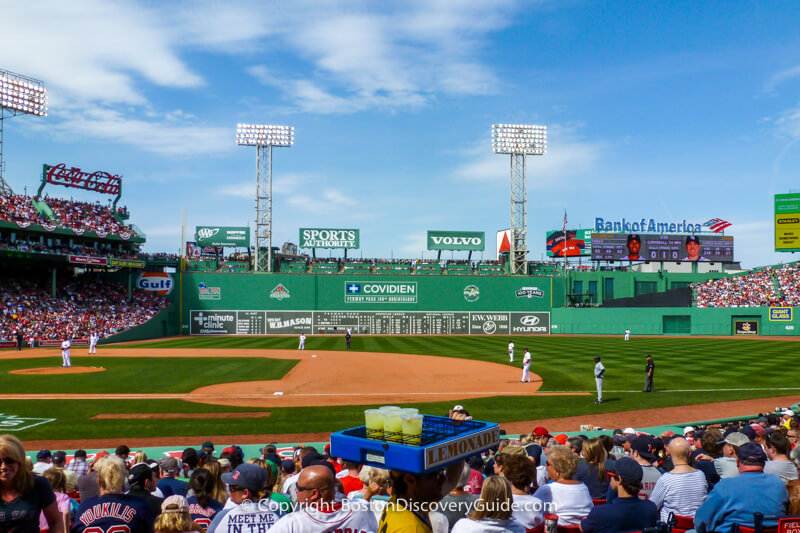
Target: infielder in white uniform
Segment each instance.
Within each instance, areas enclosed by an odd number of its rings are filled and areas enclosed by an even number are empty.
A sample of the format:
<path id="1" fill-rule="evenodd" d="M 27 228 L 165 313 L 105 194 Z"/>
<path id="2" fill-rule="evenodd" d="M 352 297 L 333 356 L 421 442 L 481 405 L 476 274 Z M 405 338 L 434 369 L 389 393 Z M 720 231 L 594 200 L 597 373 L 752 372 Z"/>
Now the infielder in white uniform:
<path id="1" fill-rule="evenodd" d="M 304 350 L 305 348 L 306 336 L 302 332 L 299 338 L 299 343 L 298 350 Z"/>
<path id="2" fill-rule="evenodd" d="M 521 382 L 530 382 L 530 375 L 529 371 L 531 362 L 531 356 L 527 348 L 525 348 L 523 358 L 523 365 L 522 369 L 523 369 Z"/>
<path id="3" fill-rule="evenodd" d="M 598 397 L 595 403 L 602 403 L 602 392 L 605 368 L 601 362 L 601 358 L 597 355 L 594 359 L 596 363 L 594 369 L 594 373 L 596 384 Z"/>
<path id="4" fill-rule="evenodd" d="M 335 502 L 335 478 L 332 470 L 320 464 L 304 468 L 299 475 L 297 486 L 304 488 L 298 494 L 297 500 L 301 507 L 297 510 L 282 517 L 268 532 L 273 533 L 319 533 L 352 532 L 377 533 L 378 525 L 375 514 L 371 511 L 368 500 L 351 500 L 345 508 L 341 503 Z"/>
<path id="5" fill-rule="evenodd" d="M 89 337 L 89 354 L 96 354 L 96 347 L 99 339 L 99 335 L 97 334 L 98 333 L 92 332 Z"/>
<path id="6" fill-rule="evenodd" d="M 629 341 L 630 335 L 630 329 L 626 329 L 624 335 L 624 341 Z"/>
<path id="7" fill-rule="evenodd" d="M 514 345 L 513 341 L 509 341 L 508 347 L 508 351 L 510 360 L 510 362 L 513 362 L 514 350 Z"/>
<path id="8" fill-rule="evenodd" d="M 70 352 L 71 343 L 69 339 L 65 339 L 61 344 L 62 360 L 62 367 L 71 367 Z"/>

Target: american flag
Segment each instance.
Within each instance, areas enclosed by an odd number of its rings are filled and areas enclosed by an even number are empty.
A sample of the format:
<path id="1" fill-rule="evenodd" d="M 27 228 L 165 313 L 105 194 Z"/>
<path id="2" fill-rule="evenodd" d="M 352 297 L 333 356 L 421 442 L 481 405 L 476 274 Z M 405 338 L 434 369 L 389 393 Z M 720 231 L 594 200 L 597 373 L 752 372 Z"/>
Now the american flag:
<path id="1" fill-rule="evenodd" d="M 564 245 L 563 247 L 564 253 L 565 258 L 567 254 L 567 246 L 568 240 L 566 227 L 568 222 L 566 209 L 565 211 L 564 217 L 563 221 L 562 230 L 564 238 Z"/>
<path id="2" fill-rule="evenodd" d="M 702 226 L 706 227 L 710 227 L 711 230 L 717 233 L 721 232 L 732 225 L 731 223 L 725 220 L 718 218 L 714 218 L 702 224 Z"/>

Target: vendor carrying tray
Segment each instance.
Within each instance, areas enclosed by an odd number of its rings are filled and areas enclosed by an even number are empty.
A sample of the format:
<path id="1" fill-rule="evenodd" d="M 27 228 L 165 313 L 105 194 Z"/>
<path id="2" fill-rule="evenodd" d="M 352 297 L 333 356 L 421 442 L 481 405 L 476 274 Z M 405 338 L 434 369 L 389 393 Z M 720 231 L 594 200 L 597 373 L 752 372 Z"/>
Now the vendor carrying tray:
<path id="1" fill-rule="evenodd" d="M 433 472 L 497 445 L 500 439 L 499 426 L 495 423 L 479 421 L 454 421 L 447 417 L 424 415 L 423 426 L 419 444 L 412 444 L 409 438 L 403 438 L 402 434 L 386 433 L 385 438 L 390 440 L 379 440 L 372 438 L 365 426 L 360 426 L 333 433 L 331 437 L 331 455 L 361 464 L 416 474 L 424 474 Z M 401 441 L 395 443 L 392 439 Z"/>

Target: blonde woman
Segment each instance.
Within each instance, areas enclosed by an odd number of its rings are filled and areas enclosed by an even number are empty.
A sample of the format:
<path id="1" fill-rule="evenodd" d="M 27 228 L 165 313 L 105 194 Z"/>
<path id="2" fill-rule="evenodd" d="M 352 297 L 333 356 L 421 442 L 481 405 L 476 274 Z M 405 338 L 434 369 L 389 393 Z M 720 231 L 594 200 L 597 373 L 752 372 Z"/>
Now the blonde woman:
<path id="1" fill-rule="evenodd" d="M 480 498 L 476 501 L 474 510 L 468 514 L 466 518 L 459 520 L 452 528 L 451 533 L 499 533 L 503 532 L 518 533 L 525 533 L 525 527 L 513 519 L 512 490 L 510 484 L 506 478 L 495 475 L 487 478 L 484 482 L 481 492 Z"/>
<path id="2" fill-rule="evenodd" d="M 575 479 L 579 463 L 579 458 L 568 446 L 558 445 L 552 448 L 547 458 L 546 465 L 549 478 L 554 482 L 540 487 L 533 495 L 543 502 L 552 504 L 559 517 L 558 526 L 572 526 L 579 525 L 581 520 L 588 515 L 593 507 L 592 498 L 586 485 Z"/>
<path id="3" fill-rule="evenodd" d="M 138 450 L 140 451 L 135 452 L 134 461 L 130 464 L 134 465 L 142 463 L 146 463 L 148 462 L 148 458 L 146 452 L 142 450 Z"/>
<path id="4" fill-rule="evenodd" d="M 188 533 L 192 532 L 205 533 L 205 530 L 193 520 L 190 515 L 188 502 L 183 496 L 177 495 L 172 495 L 165 499 L 161 507 L 162 512 L 155 521 L 154 529 L 156 533 Z"/>
<path id="5" fill-rule="evenodd" d="M 575 478 L 586 485 L 593 499 L 605 499 L 609 486 L 609 481 L 605 467 L 605 462 L 608 457 L 605 447 L 602 441 L 597 438 L 586 440 L 580 452 L 586 461 L 584 464 L 580 464 Z"/>
<path id="6" fill-rule="evenodd" d="M 0 496 L 4 513 L 0 513 L 0 531 L 38 532 L 40 513 L 44 513 L 50 533 L 65 533 L 64 523 L 60 515 L 55 495 L 47 480 L 33 475 L 32 471 L 27 468 L 23 443 L 11 435 L 1 435 L 0 440 Z"/>
<path id="7" fill-rule="evenodd" d="M 108 455 L 93 464 L 93 468 L 98 474 L 99 495 L 95 497 L 81 501 L 76 520 L 72 528 L 71 533 L 94 532 L 100 530 L 109 531 L 116 527 L 127 527 L 126 531 L 133 533 L 152 533 L 154 519 L 147 503 L 143 500 L 135 496 L 123 494 L 126 475 L 123 459 L 115 455 Z M 114 507 L 119 509 L 120 513 L 95 513 L 93 509 Z"/>
<path id="8" fill-rule="evenodd" d="M 213 479 L 213 485 L 210 494 L 211 498 L 218 501 L 224 505 L 230 497 L 226 484 L 222 481 L 221 476 L 224 472 L 222 470 L 220 461 L 212 460 L 207 462 L 204 466 L 210 473 Z"/>

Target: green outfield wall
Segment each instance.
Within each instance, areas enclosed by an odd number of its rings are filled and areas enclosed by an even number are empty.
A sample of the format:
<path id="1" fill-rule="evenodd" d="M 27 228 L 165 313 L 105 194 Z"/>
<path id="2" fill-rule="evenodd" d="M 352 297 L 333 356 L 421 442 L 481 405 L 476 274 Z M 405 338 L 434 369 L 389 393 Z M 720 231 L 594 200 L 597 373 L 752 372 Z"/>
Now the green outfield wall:
<path id="1" fill-rule="evenodd" d="M 731 336 L 797 336 L 800 332 L 800 321 L 797 314 L 800 308 L 793 308 L 792 320 L 770 321 L 770 308 L 568 308 L 552 309 L 551 318 L 551 330 L 553 334 L 585 334 L 589 335 L 614 334 L 623 335 L 625 329 L 630 329 L 633 335 L 712 335 Z"/>

